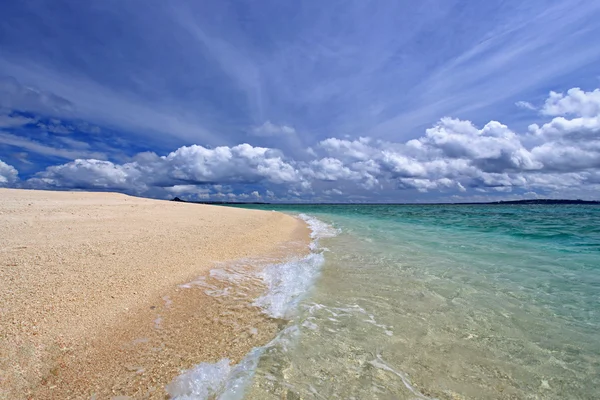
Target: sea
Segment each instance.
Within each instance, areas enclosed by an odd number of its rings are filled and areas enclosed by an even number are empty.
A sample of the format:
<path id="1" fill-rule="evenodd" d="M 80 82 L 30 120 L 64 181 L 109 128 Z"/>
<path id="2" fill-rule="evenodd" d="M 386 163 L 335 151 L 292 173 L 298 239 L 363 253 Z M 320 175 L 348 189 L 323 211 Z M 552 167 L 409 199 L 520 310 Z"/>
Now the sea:
<path id="1" fill-rule="evenodd" d="M 269 343 L 253 350 L 237 365 L 225 359 L 213 364 L 203 363 L 174 380 L 167 389 L 174 399 L 600 399 L 600 206 L 586 205 L 271 205 L 245 207 L 279 211 L 304 219 L 312 230 L 311 255 L 267 266 L 257 273 L 265 288 L 264 294 L 252 301 L 270 318 L 280 320 L 281 332 Z"/>

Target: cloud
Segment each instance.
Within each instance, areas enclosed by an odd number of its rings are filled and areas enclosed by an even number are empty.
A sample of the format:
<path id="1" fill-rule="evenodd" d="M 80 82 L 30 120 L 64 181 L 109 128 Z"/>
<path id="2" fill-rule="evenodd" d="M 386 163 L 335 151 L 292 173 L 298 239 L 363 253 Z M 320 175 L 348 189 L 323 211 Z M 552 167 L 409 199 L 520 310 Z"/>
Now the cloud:
<path id="1" fill-rule="evenodd" d="M 267 121 L 260 126 L 259 126 L 252 129 L 252 134 L 256 136 L 267 137 L 273 136 L 290 135 L 294 135 L 296 132 L 294 128 L 286 125 L 278 125 L 274 124 L 269 121 Z"/>
<path id="2" fill-rule="evenodd" d="M 22 111 L 45 117 L 53 117 L 81 121 L 77 129 L 99 132 L 97 125 L 111 129 L 118 129 L 122 131 L 148 137 L 154 139 L 157 133 L 174 138 L 199 140 L 212 144 L 222 143 L 224 138 L 215 138 L 200 122 L 202 112 L 184 106 L 176 107 L 169 102 L 150 102 L 126 91 L 111 87 L 80 76 L 75 77 L 64 73 L 45 68 L 41 65 L 23 64 L 13 64 L 0 57 L 0 75 L 3 70 L 22 78 L 18 81 L 13 78 L 0 79 L 0 108 Z M 39 127 L 54 133 L 68 133 L 73 127 L 47 125 Z"/>
<path id="3" fill-rule="evenodd" d="M 209 149 L 196 145 L 182 147 L 162 158 L 156 158 L 162 163 L 167 164 L 170 177 L 182 181 L 197 183 L 252 183 L 266 180 L 275 184 L 292 183 L 299 180 L 298 173 L 291 164 L 285 162 L 279 152 L 273 149 L 252 146 L 248 144 L 242 144 L 233 147 L 221 146 L 214 149 Z"/>
<path id="4" fill-rule="evenodd" d="M 343 192 L 341 190 L 337 189 L 333 188 L 335 189 L 327 190 L 323 191 L 323 194 L 327 196 L 338 196 L 343 195 Z"/>
<path id="5" fill-rule="evenodd" d="M 342 14 L 335 2 L 317 7 L 298 2 L 282 5 L 275 1 L 258 8 L 215 1 L 180 1 L 176 5 L 162 1 L 141 10 L 134 2 L 119 2 L 110 7 L 97 7 L 85 2 L 75 2 L 69 7 L 52 6 L 48 3 L 5 2 L 0 5 L 2 48 L 0 74 L 16 78 L 4 85 L 4 105 L 45 115 L 66 116 L 155 141 L 168 136 L 171 148 L 192 143 L 214 146 L 247 142 L 248 127 L 257 127 L 257 134 L 278 135 L 290 129 L 301 130 L 303 147 L 333 135 L 363 135 L 399 142 L 415 136 L 421 128 L 447 114 L 481 123 L 477 118 L 482 110 L 495 110 L 552 84 L 564 87 L 566 77 L 576 77 L 581 85 L 592 75 L 600 58 L 600 47 L 590 45 L 599 36 L 600 26 L 595 22 L 600 14 L 598 2 L 523 2 L 508 0 L 502 8 L 495 2 L 472 2 L 465 10 L 448 1 L 410 2 L 384 1 L 347 3 Z M 284 121 L 279 130 L 263 127 L 268 117 L 274 127 Z M 298 144 L 290 139 L 285 150 L 289 152 Z M 79 24 L 71 23 L 75 14 Z M 470 30 L 461 29 L 467 22 Z"/>
<path id="6" fill-rule="evenodd" d="M 384 192 L 392 188 L 413 189 L 423 192 L 437 190 L 455 190 L 463 192 L 470 188 L 492 188 L 496 191 L 509 191 L 515 188 L 533 188 L 553 190 L 590 185 L 590 191 L 598 184 L 594 180 L 600 168 L 600 109 L 595 108 L 597 92 L 585 92 L 575 89 L 569 91 L 567 96 L 551 93 L 546 103 L 548 110 L 553 110 L 551 114 L 571 114 L 574 118 L 557 117 L 541 126 L 532 125 L 528 133 L 518 134 L 500 122 L 490 121 L 479 130 L 472 122 L 451 118 L 443 118 L 434 126 L 426 130 L 425 136 L 403 143 L 382 141 L 364 137 L 354 140 L 331 138 L 321 141 L 317 147 L 330 157 L 310 164 L 310 173 L 305 174 L 313 178 L 332 181 L 341 179 L 352 180 L 358 184 L 359 176 L 367 176 L 376 181 Z M 523 144 L 534 141 L 532 147 Z"/>
<path id="7" fill-rule="evenodd" d="M 408 143 L 420 151 L 424 151 L 429 158 L 442 154 L 446 159 L 470 159 L 473 165 L 485 172 L 495 172 L 539 169 L 543 166 L 535 161 L 528 150 L 524 148 L 518 136 L 506 126 L 496 121 L 491 121 L 479 130 L 469 121 L 463 121 L 444 117 L 435 127 L 427 129 L 425 137 Z"/>
<path id="8" fill-rule="evenodd" d="M 541 140 L 560 140 L 560 139 L 572 141 L 591 140 L 598 138 L 598 131 L 600 128 L 600 115 L 592 117 L 577 117 L 572 119 L 568 119 L 564 117 L 557 117 L 546 123 L 541 126 L 532 123 L 528 130 Z"/>
<path id="9" fill-rule="evenodd" d="M 142 174 L 135 166 L 130 164 L 120 165 L 113 164 L 112 162 L 93 159 L 82 160 L 78 159 L 62 165 L 48 167 L 45 171 L 38 173 L 35 177 L 30 179 L 26 182 L 27 186 L 35 188 L 50 188 L 119 190 L 136 193 L 141 193 L 147 190 L 147 185 L 141 178 Z"/>
<path id="10" fill-rule="evenodd" d="M 534 111 L 538 109 L 531 103 L 526 101 L 517 101 L 515 104 L 517 107 L 523 109 L 528 110 L 532 110 Z"/>
<path id="11" fill-rule="evenodd" d="M 16 78 L 10 77 L 0 77 L 0 108 L 4 108 L 13 110 L 39 112 L 45 114 L 70 114 L 73 110 L 73 104 L 65 98 L 56 95 L 48 91 L 41 90 L 21 84 Z"/>
<path id="12" fill-rule="evenodd" d="M 343 162 L 334 158 L 327 157 L 319 160 L 311 161 L 307 167 L 303 171 L 305 175 L 315 179 L 326 181 L 351 180 L 355 179 L 359 176 L 356 172 L 345 166 Z"/>
<path id="13" fill-rule="evenodd" d="M 579 88 L 573 88 L 568 90 L 566 95 L 562 93 L 551 92 L 542 109 L 542 114 L 553 116 L 562 115 L 575 115 L 579 117 L 592 117 L 600 115 L 600 89 L 597 89 L 592 92 L 585 92 Z"/>
<path id="14" fill-rule="evenodd" d="M 335 138 L 329 138 L 319 142 L 319 147 L 323 149 L 328 153 L 340 158 L 347 159 L 365 161 L 372 157 L 374 155 L 373 148 L 370 144 L 372 140 L 366 137 L 362 137 L 356 140 L 347 140 Z"/>
<path id="15" fill-rule="evenodd" d="M 61 124 L 59 120 L 51 120 L 50 123 L 46 124 L 40 122 L 37 125 L 38 128 L 43 131 L 55 134 L 63 134 L 65 135 L 73 133 L 73 128 L 69 126 Z"/>
<path id="16" fill-rule="evenodd" d="M 563 98 L 551 93 L 546 104 L 559 104 L 566 116 L 556 116 L 546 123 L 530 126 L 528 132 L 518 133 L 498 121 L 490 121 L 480 128 L 470 121 L 445 117 L 426 130 L 421 137 L 404 142 L 395 142 L 365 137 L 354 139 L 327 138 L 313 146 L 312 159 L 290 159 L 280 150 L 246 144 L 209 148 L 197 145 L 183 146 L 164 156 L 149 152 L 139 153 L 128 162 L 121 164 L 91 159 L 80 159 L 61 165 L 49 167 L 24 183 L 28 187 L 110 189 L 155 196 L 182 194 L 216 196 L 233 199 L 256 197 L 263 191 L 268 199 L 293 199 L 324 195 L 331 196 L 344 194 L 349 198 L 373 198 L 390 201 L 395 199 L 402 191 L 454 193 L 469 193 L 474 190 L 485 193 L 543 192 L 566 193 L 570 189 L 587 192 L 592 197 L 600 188 L 600 110 L 594 115 L 587 99 L 579 97 L 578 102 L 560 103 Z M 594 98 L 596 92 L 587 92 L 586 96 Z"/>
<path id="17" fill-rule="evenodd" d="M 86 143 L 79 141 L 71 140 L 64 138 L 62 139 L 63 143 L 79 148 L 74 149 L 68 148 L 53 147 L 28 138 L 0 131 L 0 143 L 28 150 L 28 151 L 48 156 L 67 159 L 82 158 L 94 158 L 105 159 L 106 155 L 100 152 L 84 150 L 87 148 Z"/>
<path id="18" fill-rule="evenodd" d="M 590 92 L 586 92 L 578 88 L 573 88 L 568 90 L 566 95 L 552 91 L 541 110 L 542 114 L 550 116 L 560 116 L 573 115 L 586 118 L 597 117 L 600 113 L 600 88 Z"/>
<path id="19" fill-rule="evenodd" d="M 7 164 L 0 159 L 0 186 L 11 186 L 15 184 L 18 180 L 18 171 L 12 166 Z"/>
<path id="20" fill-rule="evenodd" d="M 450 115 L 476 119 L 484 112 L 488 113 L 506 105 L 506 101 L 529 94 L 548 86 L 565 84 L 565 77 L 576 74 L 580 77 L 589 76 L 598 68 L 592 66 L 600 60 L 600 49 L 588 46 L 600 32 L 600 26 L 591 27 L 590 22 L 600 15 L 600 5 L 587 2 L 578 2 L 576 7 L 570 2 L 557 3 L 537 2 L 531 7 L 524 7 L 522 3 L 510 2 L 510 11 L 495 8 L 494 2 L 480 3 L 494 7 L 494 22 L 483 15 L 475 16 L 476 10 L 469 7 L 477 20 L 469 34 L 469 38 L 461 37 L 461 42 L 450 45 L 440 38 L 443 47 L 453 55 L 429 70 L 410 92 L 405 92 L 414 97 L 391 117 L 371 130 L 378 137 L 388 138 L 397 135 L 397 129 L 405 129 L 427 123 L 444 115 Z M 439 33 L 445 32 L 456 40 L 455 34 L 450 31 L 452 23 L 440 29 Z"/>
<path id="21" fill-rule="evenodd" d="M 37 121 L 31 118 L 15 115 L 2 114 L 0 109 L 0 128 L 15 128 L 34 123 Z"/>
<path id="22" fill-rule="evenodd" d="M 595 169 L 600 167 L 600 88 L 590 92 L 585 92 L 578 88 L 574 88 L 567 91 L 566 95 L 551 91 L 542 110 L 542 114 L 555 116 L 551 121 L 541 125 L 533 124 L 529 127 L 530 134 L 542 144 L 532 149 L 532 155 L 543 164 L 545 169 L 565 172 Z"/>
<path id="23" fill-rule="evenodd" d="M 195 185 L 173 185 L 175 186 L 165 188 L 168 192 L 179 195 L 180 194 L 208 194 L 211 189 L 199 187 Z"/>
<path id="24" fill-rule="evenodd" d="M 175 193 L 182 193 L 179 189 L 188 188 L 192 185 L 229 184 L 235 183 L 242 184 L 266 182 L 272 184 L 293 184 L 302 182 L 303 178 L 292 165 L 284 161 L 277 150 L 241 144 L 233 147 L 222 146 L 212 149 L 196 145 L 182 147 L 164 156 L 149 152 L 137 154 L 132 162 L 120 164 L 92 159 L 79 159 L 62 165 L 49 167 L 27 182 L 31 187 L 64 188 L 116 189 L 142 194 L 154 188 L 167 189 Z"/>

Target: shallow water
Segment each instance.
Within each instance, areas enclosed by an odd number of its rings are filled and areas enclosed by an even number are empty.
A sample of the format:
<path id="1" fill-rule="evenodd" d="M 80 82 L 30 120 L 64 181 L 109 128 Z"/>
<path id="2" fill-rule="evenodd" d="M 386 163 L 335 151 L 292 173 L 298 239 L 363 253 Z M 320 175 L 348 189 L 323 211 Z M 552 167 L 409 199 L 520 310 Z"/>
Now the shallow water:
<path id="1" fill-rule="evenodd" d="M 410 399 L 419 398 L 468 399 L 594 399 L 600 390 L 600 206 L 271 206 L 267 208 L 310 215 L 329 225 L 330 234 L 320 238 L 314 252 L 323 258 L 312 264 L 310 279 L 293 280 L 294 273 L 303 276 L 302 268 L 286 270 L 295 285 L 293 301 L 282 294 L 289 290 L 273 280 L 271 292 L 281 291 L 264 308 L 278 311 L 288 322 L 287 328 L 272 342 L 251 355 L 252 365 L 243 369 L 246 377 L 233 398 L 225 393 L 221 398 L 273 399 L 277 398 Z"/>

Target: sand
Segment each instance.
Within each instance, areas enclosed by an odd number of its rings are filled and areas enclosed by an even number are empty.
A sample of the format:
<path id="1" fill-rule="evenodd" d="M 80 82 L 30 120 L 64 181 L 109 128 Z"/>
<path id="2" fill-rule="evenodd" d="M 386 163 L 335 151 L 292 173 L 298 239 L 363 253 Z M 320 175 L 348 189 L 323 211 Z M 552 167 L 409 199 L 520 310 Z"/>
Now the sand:
<path id="1" fill-rule="evenodd" d="M 260 268 L 261 264 L 308 253 L 308 229 L 302 221 L 280 213 L 144 199 L 113 193 L 59 192 L 0 189 L 0 399 L 107 398 L 126 396 L 133 398 L 165 398 L 165 386 L 183 370 L 204 361 L 215 362 L 224 357 L 238 362 L 251 348 L 265 343 L 277 332 L 280 322 L 268 318 L 251 304 L 251 298 L 261 292 L 260 282 L 251 283 L 239 296 L 208 297 L 203 287 L 183 288 L 179 286 L 205 275 L 218 264 L 243 259 L 245 269 Z"/>

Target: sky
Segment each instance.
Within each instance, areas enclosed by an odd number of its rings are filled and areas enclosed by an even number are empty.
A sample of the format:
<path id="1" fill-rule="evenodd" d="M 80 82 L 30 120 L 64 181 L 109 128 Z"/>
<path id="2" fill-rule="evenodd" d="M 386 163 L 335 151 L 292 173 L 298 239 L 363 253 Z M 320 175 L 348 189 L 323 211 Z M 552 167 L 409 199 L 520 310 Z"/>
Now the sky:
<path id="1" fill-rule="evenodd" d="M 133 0 L 5 0 L 0 7 L 0 186 L 37 189 L 115 191 L 145 197 L 199 200 L 309 202 L 450 202 L 534 198 L 600 199 L 600 13 L 600 1 L 431 0 L 321 1 Z"/>

